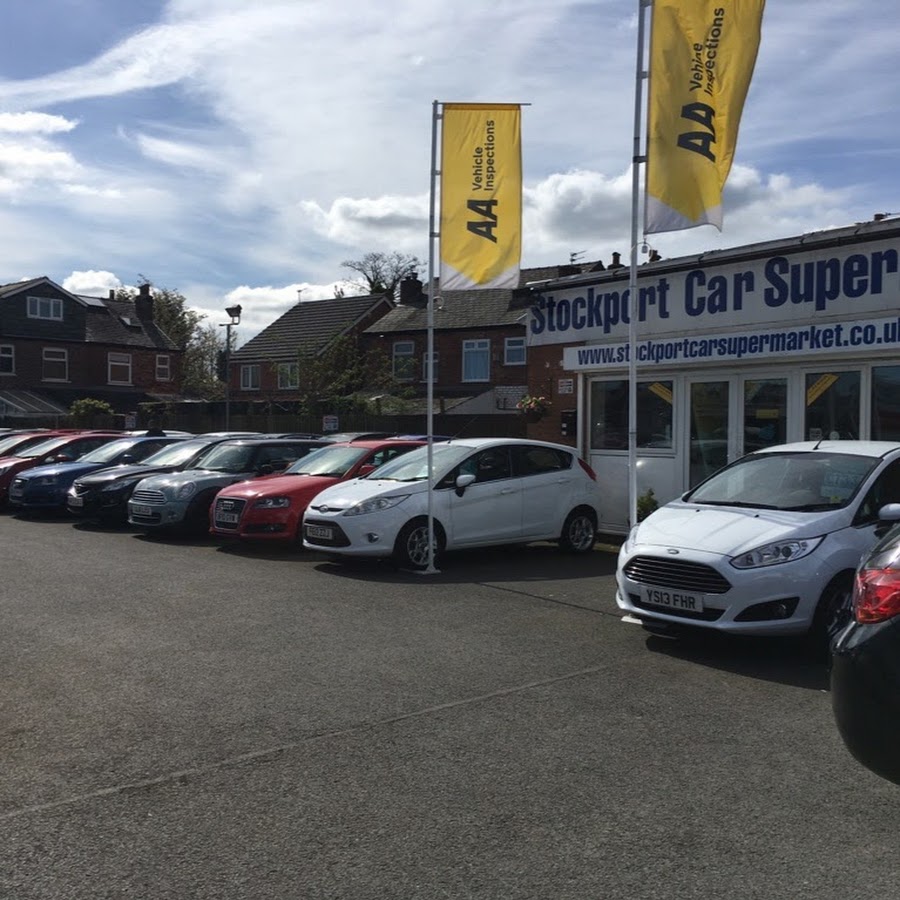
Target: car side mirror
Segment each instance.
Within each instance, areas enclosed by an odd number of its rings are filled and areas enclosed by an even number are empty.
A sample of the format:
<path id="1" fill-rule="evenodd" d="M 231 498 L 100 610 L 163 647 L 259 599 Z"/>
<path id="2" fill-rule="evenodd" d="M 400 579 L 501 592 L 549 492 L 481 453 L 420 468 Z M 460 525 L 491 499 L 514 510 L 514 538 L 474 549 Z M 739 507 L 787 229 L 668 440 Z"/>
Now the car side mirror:
<path id="1" fill-rule="evenodd" d="M 893 522 L 900 521 L 900 503 L 887 503 L 879 509 L 878 516 L 879 520 L 887 522 Z"/>
<path id="2" fill-rule="evenodd" d="M 54 462 L 66 462 L 73 461 L 77 458 L 72 455 L 67 453 L 59 453 L 54 456 Z"/>
<path id="3" fill-rule="evenodd" d="M 456 495 L 462 497 L 467 487 L 476 481 L 476 476 L 473 474 L 462 474 L 457 477 L 455 484 Z"/>
<path id="4" fill-rule="evenodd" d="M 274 470 L 272 463 L 265 463 L 260 465 L 257 469 L 258 475 L 265 475 L 272 474 Z"/>
<path id="5" fill-rule="evenodd" d="M 365 464 L 359 468 L 357 473 L 357 477 L 363 477 L 369 474 L 374 471 L 377 467 L 371 464 Z"/>
<path id="6" fill-rule="evenodd" d="M 120 464 L 131 464 L 136 462 L 136 457 L 132 454 L 128 453 L 124 454 L 120 458 Z"/>

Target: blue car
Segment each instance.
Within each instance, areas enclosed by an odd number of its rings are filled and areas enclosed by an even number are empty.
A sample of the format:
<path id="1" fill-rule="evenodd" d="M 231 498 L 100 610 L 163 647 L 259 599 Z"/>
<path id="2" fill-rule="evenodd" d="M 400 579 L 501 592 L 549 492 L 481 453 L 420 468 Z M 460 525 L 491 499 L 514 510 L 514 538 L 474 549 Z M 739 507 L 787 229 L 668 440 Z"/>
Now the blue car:
<path id="1" fill-rule="evenodd" d="M 128 437 L 111 441 L 84 455 L 80 459 L 40 466 L 25 470 L 15 477 L 9 489 L 9 502 L 11 506 L 25 510 L 30 509 L 61 510 L 65 508 L 68 490 L 76 478 L 112 466 L 134 464 L 170 444 L 183 441 L 185 437 L 175 436 L 159 437 Z"/>

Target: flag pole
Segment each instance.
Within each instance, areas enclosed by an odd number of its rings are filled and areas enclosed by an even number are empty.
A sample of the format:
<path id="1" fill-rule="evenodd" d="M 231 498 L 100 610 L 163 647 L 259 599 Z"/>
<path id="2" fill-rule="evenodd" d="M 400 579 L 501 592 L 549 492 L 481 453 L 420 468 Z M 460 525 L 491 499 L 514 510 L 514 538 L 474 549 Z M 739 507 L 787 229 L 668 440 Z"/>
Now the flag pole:
<path id="1" fill-rule="evenodd" d="M 646 157 L 642 155 L 641 132 L 643 101 L 643 80 L 646 76 L 644 69 L 645 9 L 652 4 L 652 0 L 638 0 L 637 58 L 635 84 L 634 128 L 632 170 L 631 250 L 630 259 L 628 318 L 628 459 L 629 529 L 637 524 L 637 376 L 636 344 L 637 320 L 639 306 L 638 301 L 637 271 L 639 202 L 640 190 L 640 165 L 646 161 Z"/>
<path id="2" fill-rule="evenodd" d="M 437 235 L 435 227 L 436 193 L 436 181 L 439 174 L 437 167 L 437 143 L 439 112 L 439 101 L 435 100 L 433 104 L 431 159 L 431 179 L 429 209 L 429 245 L 426 354 L 427 400 L 426 428 L 427 434 L 427 511 L 428 533 L 428 563 L 422 574 L 436 574 L 439 570 L 435 568 L 434 559 L 433 471 L 433 449 L 434 351 L 434 300 L 435 242 Z"/>

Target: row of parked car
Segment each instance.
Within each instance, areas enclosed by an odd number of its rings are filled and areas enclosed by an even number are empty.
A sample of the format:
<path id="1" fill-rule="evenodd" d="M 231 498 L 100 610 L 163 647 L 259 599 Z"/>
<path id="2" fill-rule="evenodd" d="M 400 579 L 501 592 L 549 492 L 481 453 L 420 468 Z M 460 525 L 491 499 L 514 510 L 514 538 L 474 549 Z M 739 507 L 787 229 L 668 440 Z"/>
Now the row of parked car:
<path id="1" fill-rule="evenodd" d="M 199 435 L 123 435 L 107 431 L 10 436 L 0 443 L 0 488 L 16 510 L 66 509 L 75 516 L 128 524 L 145 531 L 172 532 L 202 529 L 223 540 L 297 542 L 340 556 L 391 557 L 404 567 L 425 568 L 446 550 L 552 539 L 574 554 L 591 551 L 596 541 L 600 498 L 595 474 L 571 448 L 545 442 L 496 438 L 427 441 L 424 436 Z M 433 491 L 428 488 L 428 471 L 434 474 Z"/>
<path id="2" fill-rule="evenodd" d="M 601 499 L 595 474 L 571 447 L 538 441 L 495 438 L 431 441 L 422 436 L 346 435 L 129 434 L 89 431 L 0 435 L 0 498 L 21 511 L 54 508 L 151 532 L 206 531 L 221 540 L 296 542 L 338 557 L 391 557 L 404 568 L 425 569 L 448 550 L 551 539 L 574 554 L 594 549 Z M 616 575 L 618 607 L 652 631 L 710 630 L 740 635 L 807 635 L 830 652 L 833 706 L 839 729 L 851 753 L 878 773 L 900 784 L 900 707 L 900 487 L 900 444 L 858 441 L 817 441 L 761 449 L 736 461 L 636 525 L 620 548 Z"/>

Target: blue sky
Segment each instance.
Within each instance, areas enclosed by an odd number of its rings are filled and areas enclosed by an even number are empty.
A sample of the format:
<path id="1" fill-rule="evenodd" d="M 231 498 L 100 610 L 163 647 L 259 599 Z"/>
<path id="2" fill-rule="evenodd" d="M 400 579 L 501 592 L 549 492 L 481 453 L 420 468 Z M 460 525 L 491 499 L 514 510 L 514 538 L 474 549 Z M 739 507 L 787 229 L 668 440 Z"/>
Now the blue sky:
<path id="1" fill-rule="evenodd" d="M 18 0 L 4 8 L 4 51 L 0 59 L 0 283 L 45 275 L 77 292 L 98 294 L 148 277 L 155 285 L 179 290 L 212 322 L 225 321 L 224 307 L 239 301 L 245 310 L 238 338 L 244 342 L 297 301 L 327 298 L 350 273 L 340 263 L 372 251 L 399 251 L 427 258 L 431 101 L 523 102 L 524 267 L 565 262 L 573 252 L 592 260 L 629 252 L 637 0 L 507 0 L 459 5 L 437 0 Z M 760 51 L 725 197 L 723 233 L 710 226 L 653 236 L 651 244 L 665 257 L 790 236 L 900 212 L 900 81 L 900 18 L 855 0 L 768 0 Z"/>

